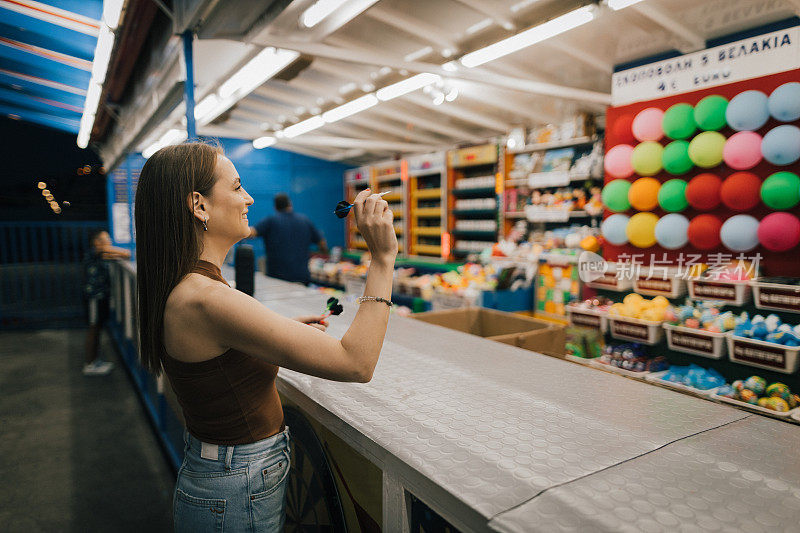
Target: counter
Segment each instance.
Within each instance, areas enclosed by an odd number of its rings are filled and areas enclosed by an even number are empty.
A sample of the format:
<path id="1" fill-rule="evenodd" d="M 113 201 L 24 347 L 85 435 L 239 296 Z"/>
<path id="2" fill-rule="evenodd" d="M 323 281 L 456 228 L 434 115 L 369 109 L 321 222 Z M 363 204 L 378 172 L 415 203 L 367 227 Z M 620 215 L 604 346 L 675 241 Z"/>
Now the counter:
<path id="1" fill-rule="evenodd" d="M 744 530 L 790 530 L 800 522 L 800 460 L 796 451 L 800 428 L 662 388 L 392 314 L 380 359 L 370 384 L 334 383 L 281 368 L 277 386 L 283 396 L 381 470 L 383 531 L 404 531 L 409 525 L 409 492 L 462 531 L 677 530 L 682 526 Z M 317 314 L 323 309 L 327 295 L 296 285 L 258 275 L 255 296 L 272 310 L 287 316 Z M 329 334 L 343 336 L 354 314 L 356 303 L 345 303 L 345 314 L 330 319 Z M 222 275 L 232 280 L 232 269 L 225 268 Z"/>

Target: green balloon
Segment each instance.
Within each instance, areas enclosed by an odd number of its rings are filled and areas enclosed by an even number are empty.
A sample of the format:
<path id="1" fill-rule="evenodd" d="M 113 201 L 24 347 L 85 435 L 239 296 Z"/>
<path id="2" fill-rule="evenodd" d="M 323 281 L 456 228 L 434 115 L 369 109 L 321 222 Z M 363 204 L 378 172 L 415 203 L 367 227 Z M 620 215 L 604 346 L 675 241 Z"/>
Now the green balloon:
<path id="1" fill-rule="evenodd" d="M 663 167 L 669 173 L 675 175 L 681 175 L 691 170 L 694 165 L 688 153 L 689 147 L 689 142 L 682 140 L 677 140 L 668 144 L 664 149 L 662 156 Z"/>
<path id="2" fill-rule="evenodd" d="M 687 103 L 680 103 L 672 106 L 664 113 L 662 121 L 662 128 L 666 136 L 672 139 L 685 139 L 691 136 L 696 130 L 693 107 Z"/>
<path id="3" fill-rule="evenodd" d="M 695 165 L 704 168 L 712 168 L 720 164 L 723 159 L 723 150 L 726 140 L 723 135 L 715 131 L 704 131 L 693 138 L 689 145 L 688 153 L 690 158 Z"/>
<path id="4" fill-rule="evenodd" d="M 782 171 L 770 175 L 763 183 L 761 189 L 761 197 L 764 204 L 773 209 L 780 210 L 792 208 L 800 202 L 800 178 L 797 174 L 786 171 Z"/>
<path id="5" fill-rule="evenodd" d="M 721 129 L 727 124 L 726 117 L 726 112 L 728 100 L 722 96 L 718 95 L 710 95 L 700 100 L 694 108 L 694 121 L 700 129 L 708 131 L 716 131 Z"/>
<path id="6" fill-rule="evenodd" d="M 678 212 L 682 211 L 688 207 L 688 202 L 686 198 L 685 192 L 687 184 L 684 180 L 678 179 L 671 179 L 662 184 L 658 194 L 658 202 L 662 209 L 671 212 Z"/>
<path id="7" fill-rule="evenodd" d="M 641 176 L 652 176 L 660 172 L 662 168 L 662 160 L 663 146 L 657 142 L 651 141 L 639 143 L 634 149 L 631 156 L 631 160 L 632 166 L 637 174 Z"/>
<path id="8" fill-rule="evenodd" d="M 620 212 L 628 210 L 631 207 L 628 199 L 628 192 L 632 183 L 622 179 L 617 179 L 608 183 L 602 190 L 601 197 L 604 205 L 611 211 Z"/>

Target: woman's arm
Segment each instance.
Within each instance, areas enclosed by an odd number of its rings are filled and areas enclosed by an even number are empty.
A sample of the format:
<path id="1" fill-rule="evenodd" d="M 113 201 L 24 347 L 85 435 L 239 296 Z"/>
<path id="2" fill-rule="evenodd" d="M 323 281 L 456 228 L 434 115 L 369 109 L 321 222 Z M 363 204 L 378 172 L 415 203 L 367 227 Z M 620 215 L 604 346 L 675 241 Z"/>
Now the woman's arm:
<path id="1" fill-rule="evenodd" d="M 209 334 L 218 339 L 221 346 L 233 348 L 290 369 L 331 380 L 367 382 L 371 379 L 384 339 L 389 313 L 388 305 L 380 302 L 365 302 L 358 310 L 349 329 L 340 341 L 310 326 L 278 315 L 242 292 L 220 286 L 207 291 L 197 302 L 195 311 Z M 376 195 L 369 195 L 369 191 L 363 191 L 356 198 L 354 209 L 357 223 L 372 253 L 372 262 L 368 272 L 365 294 L 390 299 L 394 261 L 397 251 L 397 242 L 392 222 L 393 218 L 386 202 Z"/>

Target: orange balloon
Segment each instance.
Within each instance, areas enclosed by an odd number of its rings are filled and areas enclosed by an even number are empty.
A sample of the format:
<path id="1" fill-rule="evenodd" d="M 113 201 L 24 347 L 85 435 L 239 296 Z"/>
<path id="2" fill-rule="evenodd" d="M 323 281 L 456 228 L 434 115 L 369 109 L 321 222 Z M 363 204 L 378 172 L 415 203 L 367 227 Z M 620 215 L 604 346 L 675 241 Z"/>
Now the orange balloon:
<path id="1" fill-rule="evenodd" d="M 661 185 L 659 181 L 651 177 L 643 177 L 634 181 L 629 190 L 628 197 L 631 206 L 639 211 L 649 211 L 655 208 L 658 204 L 658 193 Z"/>

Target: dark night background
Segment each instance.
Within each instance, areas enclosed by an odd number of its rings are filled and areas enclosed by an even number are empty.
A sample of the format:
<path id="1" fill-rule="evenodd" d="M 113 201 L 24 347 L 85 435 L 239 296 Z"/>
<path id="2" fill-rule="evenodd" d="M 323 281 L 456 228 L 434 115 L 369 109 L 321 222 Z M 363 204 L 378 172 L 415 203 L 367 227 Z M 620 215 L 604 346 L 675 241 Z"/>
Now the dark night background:
<path id="1" fill-rule="evenodd" d="M 0 204 L 0 221 L 15 221 L 107 220 L 105 175 L 99 157 L 90 149 L 80 149 L 76 144 L 76 135 L 47 127 L 5 117 L 0 117 Z M 62 208 L 61 214 L 56 215 L 45 200 L 37 186 L 40 181 L 44 182 Z M 78 169 L 91 166 L 89 174 L 79 174 Z M 70 207 L 64 206 L 63 201 L 69 201 Z"/>

